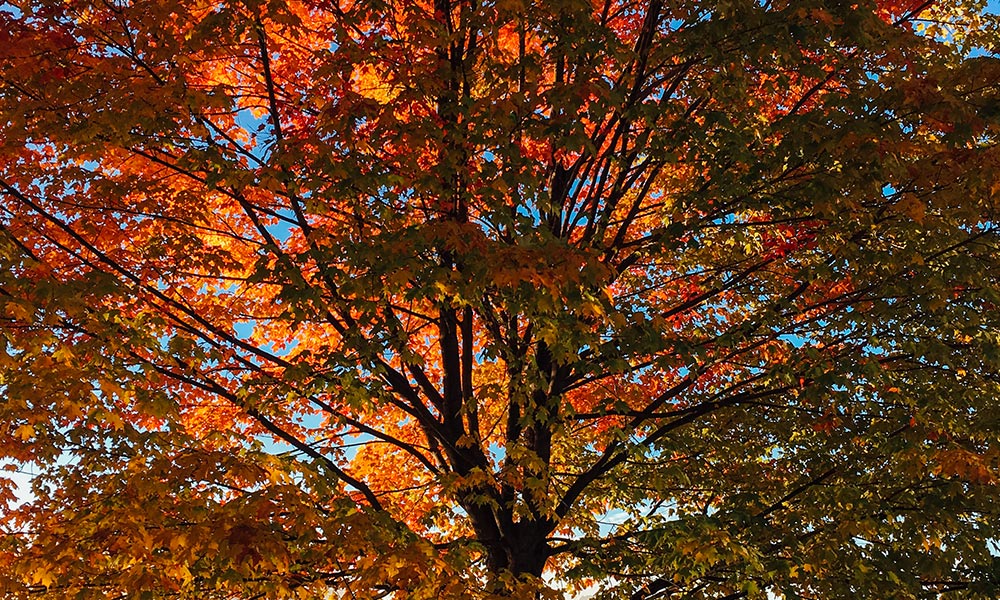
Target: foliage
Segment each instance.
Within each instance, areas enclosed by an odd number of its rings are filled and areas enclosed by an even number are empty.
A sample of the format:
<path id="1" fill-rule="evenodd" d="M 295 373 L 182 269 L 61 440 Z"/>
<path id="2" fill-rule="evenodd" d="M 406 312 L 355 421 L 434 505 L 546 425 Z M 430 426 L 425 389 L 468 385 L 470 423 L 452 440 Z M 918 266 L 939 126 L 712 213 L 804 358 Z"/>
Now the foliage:
<path id="1" fill-rule="evenodd" d="M 0 6 L 0 448 L 11 470 L 32 469 L 30 498 L 5 479 L 0 591 L 7 598 L 464 598 L 553 596 L 598 583 L 608 598 L 994 598 L 1000 585 L 995 556 L 1000 470 L 1000 279 L 997 24 L 979 1 L 523 0 L 62 0 L 23 0 Z"/>

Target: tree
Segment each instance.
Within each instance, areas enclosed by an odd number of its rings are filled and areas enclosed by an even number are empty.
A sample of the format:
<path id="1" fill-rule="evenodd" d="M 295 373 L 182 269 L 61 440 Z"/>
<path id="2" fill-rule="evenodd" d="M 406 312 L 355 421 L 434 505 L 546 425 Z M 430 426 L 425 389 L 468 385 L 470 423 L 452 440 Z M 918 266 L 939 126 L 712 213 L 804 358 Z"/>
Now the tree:
<path id="1" fill-rule="evenodd" d="M 521 0 L 247 0 L 230 3 L 183 0 L 27 0 L 0 5 L 0 381 L 0 450 L 12 469 L 33 470 L 30 498 L 5 483 L 0 587 L 5 597 L 408 598 L 555 597 L 597 583 L 610 598 L 994 598 L 1000 589 L 996 552 L 1000 466 L 1000 272 L 997 24 L 979 1 Z"/>

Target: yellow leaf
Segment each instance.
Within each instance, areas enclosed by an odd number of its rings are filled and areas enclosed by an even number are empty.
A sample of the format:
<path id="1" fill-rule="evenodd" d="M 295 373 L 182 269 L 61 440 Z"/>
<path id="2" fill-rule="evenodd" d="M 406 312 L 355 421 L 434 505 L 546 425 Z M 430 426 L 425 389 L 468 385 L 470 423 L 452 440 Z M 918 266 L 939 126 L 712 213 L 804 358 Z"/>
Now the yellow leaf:
<path id="1" fill-rule="evenodd" d="M 49 587 L 54 582 L 54 578 L 51 572 L 47 568 L 43 567 L 35 570 L 33 577 L 34 582 L 45 587 Z"/>
<path id="2" fill-rule="evenodd" d="M 25 321 L 31 320 L 32 316 L 32 312 L 22 305 L 14 302 L 8 302 L 5 307 L 8 315 L 16 320 Z"/>
<path id="3" fill-rule="evenodd" d="M 187 538 L 185 534 L 178 534 L 170 539 L 169 544 L 170 550 L 174 552 L 187 546 Z"/>
<path id="4" fill-rule="evenodd" d="M 17 428 L 14 435 L 24 441 L 28 440 L 35 435 L 35 430 L 33 425 L 29 424 L 24 424 Z"/>
<path id="5" fill-rule="evenodd" d="M 900 213 L 910 218 L 917 223 L 922 224 L 926 215 L 926 207 L 924 203 L 920 201 L 917 197 L 911 194 L 906 194 L 896 205 L 896 210 Z"/>

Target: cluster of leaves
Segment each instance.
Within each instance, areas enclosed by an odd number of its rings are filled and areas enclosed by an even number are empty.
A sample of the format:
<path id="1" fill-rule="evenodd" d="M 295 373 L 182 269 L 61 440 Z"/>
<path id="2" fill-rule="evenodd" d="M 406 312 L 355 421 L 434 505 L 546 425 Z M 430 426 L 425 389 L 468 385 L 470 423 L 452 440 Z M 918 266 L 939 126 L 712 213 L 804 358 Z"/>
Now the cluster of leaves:
<path id="1" fill-rule="evenodd" d="M 6 597 L 430 598 L 553 597 L 597 584 L 609 598 L 767 598 L 996 597 L 1000 582 L 995 562 L 1000 476 L 1000 192 L 998 24 L 978 1 L 526 0 L 149 0 L 21 0 L 0 6 L 0 456 L 34 474 L 28 495 L 1 478 L 0 592 Z"/>

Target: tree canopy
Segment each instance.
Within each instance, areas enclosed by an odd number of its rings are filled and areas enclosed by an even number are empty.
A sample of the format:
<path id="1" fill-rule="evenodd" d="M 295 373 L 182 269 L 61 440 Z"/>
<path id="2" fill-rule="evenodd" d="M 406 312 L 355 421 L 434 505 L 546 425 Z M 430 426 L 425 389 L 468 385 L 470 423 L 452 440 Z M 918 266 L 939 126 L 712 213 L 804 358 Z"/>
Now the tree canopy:
<path id="1" fill-rule="evenodd" d="M 559 597 L 596 585 L 602 598 L 724 599 L 995 598 L 1000 591 L 1000 488 L 1000 62 L 995 55 L 1000 28 L 981 1 L 831 0 L 21 0 L 0 5 L 0 452 L 8 467 L 0 485 L 0 593 L 6 598 L 422 598 Z M 32 471 L 31 494 L 14 493 L 17 469 Z"/>

